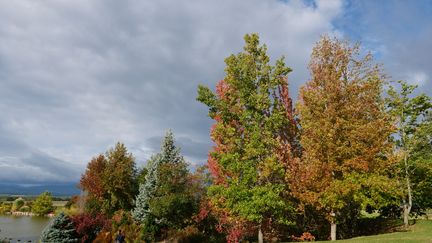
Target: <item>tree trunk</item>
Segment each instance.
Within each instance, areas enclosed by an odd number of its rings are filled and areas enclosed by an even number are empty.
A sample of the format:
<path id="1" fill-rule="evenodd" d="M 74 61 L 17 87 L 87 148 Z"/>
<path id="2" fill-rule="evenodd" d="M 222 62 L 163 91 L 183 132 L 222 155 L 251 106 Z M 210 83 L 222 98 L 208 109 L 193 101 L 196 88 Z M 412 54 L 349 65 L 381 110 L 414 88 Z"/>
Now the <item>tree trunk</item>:
<path id="1" fill-rule="evenodd" d="M 404 205 L 403 206 L 403 219 L 405 227 L 408 227 L 409 223 L 409 214 L 408 205 L 406 204 Z"/>
<path id="2" fill-rule="evenodd" d="M 336 239 L 336 226 L 337 226 L 335 222 L 333 220 L 331 223 L 331 234 L 330 236 L 332 241 L 335 241 Z"/>
<path id="3" fill-rule="evenodd" d="M 407 203 L 404 199 L 403 211 L 404 223 L 405 227 L 408 227 L 409 225 L 409 216 L 412 206 L 412 193 L 410 181 L 409 168 L 407 158 L 408 160 L 406 153 L 404 157 L 405 173 L 406 181 L 408 198 L 408 202 Z"/>
<path id="4" fill-rule="evenodd" d="M 263 243 L 263 234 L 261 229 L 261 225 L 259 226 L 258 235 L 258 243 Z"/>

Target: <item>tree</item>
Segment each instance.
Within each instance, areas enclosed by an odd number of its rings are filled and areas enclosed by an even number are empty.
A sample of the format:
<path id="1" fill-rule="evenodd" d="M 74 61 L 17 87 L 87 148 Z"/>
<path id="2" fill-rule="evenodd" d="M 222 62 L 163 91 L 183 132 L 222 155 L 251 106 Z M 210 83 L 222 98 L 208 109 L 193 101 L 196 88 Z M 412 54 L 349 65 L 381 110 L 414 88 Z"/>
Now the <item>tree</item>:
<path id="1" fill-rule="evenodd" d="M 12 211 L 18 211 L 24 206 L 25 202 L 23 198 L 20 197 L 13 201 L 11 212 Z"/>
<path id="2" fill-rule="evenodd" d="M 37 215 L 46 215 L 54 211 L 53 200 L 52 202 L 52 197 L 51 193 L 47 192 L 44 192 L 37 197 L 32 205 L 32 212 L 36 214 Z"/>
<path id="3" fill-rule="evenodd" d="M 312 78 L 301 89 L 297 109 L 302 130 L 301 143 L 303 150 L 302 160 L 297 168 L 293 192 L 306 204 L 312 205 L 317 209 L 325 212 L 331 226 L 331 239 L 336 240 L 336 222 L 346 216 L 342 212 L 351 211 L 350 207 L 369 206 L 379 207 L 388 204 L 394 189 L 394 180 L 389 177 L 394 160 L 390 157 L 392 145 L 389 141 L 390 135 L 394 131 L 389 117 L 386 113 L 381 93 L 384 77 L 380 70 L 379 66 L 373 64 L 371 54 L 360 57 L 358 44 L 353 46 L 346 42 L 324 36 L 313 49 L 309 66 Z"/>
<path id="4" fill-rule="evenodd" d="M 430 148 L 428 144 L 427 132 L 428 122 L 423 125 L 424 119 L 427 113 L 432 107 L 431 98 L 423 94 L 410 98 L 417 87 L 416 85 L 410 85 L 402 81 L 397 81 L 400 86 L 400 93 L 392 85 L 388 91 L 387 105 L 390 113 L 394 118 L 397 129 L 397 133 L 394 137 L 396 144 L 396 149 L 401 157 L 401 176 L 404 182 L 403 213 L 405 227 L 408 226 L 408 218 L 412 208 L 413 202 L 413 178 L 415 170 L 419 169 L 426 157 L 430 156 L 430 151 L 424 150 L 425 146 Z M 416 177 L 417 180 L 422 178 Z M 416 184 L 420 183 L 419 180 Z"/>
<path id="5" fill-rule="evenodd" d="M 133 206 L 134 197 L 137 193 L 136 173 L 135 160 L 132 154 L 128 152 L 124 144 L 120 143 L 117 143 L 114 148 L 109 149 L 104 155 L 100 155 L 92 159 L 87 166 L 86 172 L 82 176 L 80 182 L 80 187 L 88 193 L 87 207 L 93 207 L 92 211 L 96 212 L 100 210 L 109 215 L 120 209 L 130 210 Z"/>
<path id="6" fill-rule="evenodd" d="M 145 231 L 152 237 L 157 236 L 161 229 L 180 229 L 185 226 L 186 220 L 190 218 L 193 214 L 197 205 L 196 200 L 191 194 L 189 189 L 190 185 L 189 181 L 190 175 L 188 171 L 186 163 L 178 148 L 174 145 L 174 138 L 172 132 L 168 131 L 163 141 L 161 151 L 150 159 L 147 166 L 148 170 L 145 180 L 145 183 L 140 185 L 139 193 L 136 199 L 136 206 L 132 213 L 133 217 L 138 221 L 142 223 Z"/>
<path id="7" fill-rule="evenodd" d="M 229 232 L 228 241 L 238 241 L 248 230 L 258 232 L 258 239 L 261 243 L 266 234 L 273 231 L 270 227 L 291 223 L 291 217 L 293 208 L 288 199 L 289 195 L 289 186 L 285 181 L 290 163 L 299 152 L 299 147 L 297 143 L 297 129 L 296 122 L 293 116 L 292 103 L 288 93 L 287 74 L 292 70 L 285 65 L 283 58 L 277 60 L 274 66 L 270 65 L 270 59 L 266 53 L 267 49 L 265 45 L 260 46 L 258 34 L 245 35 L 245 43 L 244 52 L 226 58 L 225 78 L 217 84 L 215 94 L 209 88 L 199 85 L 197 100 L 203 103 L 209 107 L 209 116 L 216 121 L 211 131 L 211 137 L 215 144 L 208 157 L 208 166 L 213 176 L 213 184 L 209 188 L 209 197 L 214 211 L 219 213 L 219 222 Z"/>
<path id="8" fill-rule="evenodd" d="M 412 165 L 412 175 L 413 201 L 413 205 L 416 205 L 420 214 L 427 209 L 432 207 L 432 111 L 429 111 L 414 134 L 414 142 L 411 155 Z"/>
<path id="9" fill-rule="evenodd" d="M 41 235 L 41 243 L 52 243 L 54 242 L 59 243 L 63 243 L 78 242 L 79 240 L 76 233 L 74 225 L 71 220 L 69 216 L 66 215 L 62 212 L 53 219 L 46 227 L 43 231 Z"/>

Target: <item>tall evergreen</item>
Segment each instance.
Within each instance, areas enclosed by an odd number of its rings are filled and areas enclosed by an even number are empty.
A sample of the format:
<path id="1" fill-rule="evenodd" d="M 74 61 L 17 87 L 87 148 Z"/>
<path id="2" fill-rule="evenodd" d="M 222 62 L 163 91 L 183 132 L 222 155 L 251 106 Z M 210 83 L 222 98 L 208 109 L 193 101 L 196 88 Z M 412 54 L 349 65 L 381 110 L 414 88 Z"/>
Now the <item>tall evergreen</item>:
<path id="1" fill-rule="evenodd" d="M 162 228 L 180 228 L 184 226 L 185 220 L 191 216 L 195 205 L 194 198 L 189 195 L 188 187 L 189 181 L 189 174 L 186 163 L 178 148 L 174 145 L 174 137 L 171 131 L 168 131 L 163 141 L 161 150 L 158 154 L 154 155 L 148 163 L 148 171 L 145 179 L 145 183 L 140 185 L 139 193 L 136 199 L 136 205 L 132 213 L 133 217 L 138 221 L 142 223 L 147 234 L 156 237 Z"/>
<path id="2" fill-rule="evenodd" d="M 79 240 L 74 226 L 69 216 L 66 215 L 62 212 L 53 219 L 46 227 L 43 231 L 41 235 L 41 243 L 63 243 L 78 242 Z"/>

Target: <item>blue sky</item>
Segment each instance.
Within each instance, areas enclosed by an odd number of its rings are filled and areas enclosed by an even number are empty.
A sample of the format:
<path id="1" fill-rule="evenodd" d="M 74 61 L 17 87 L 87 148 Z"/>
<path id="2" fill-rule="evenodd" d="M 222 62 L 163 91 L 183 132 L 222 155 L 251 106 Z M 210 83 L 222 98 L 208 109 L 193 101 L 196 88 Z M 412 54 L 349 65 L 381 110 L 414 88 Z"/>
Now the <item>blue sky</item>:
<path id="1" fill-rule="evenodd" d="M 283 55 L 293 71 L 289 78 L 291 95 L 296 97 L 299 87 L 308 80 L 307 64 L 312 47 L 322 34 L 334 35 L 363 43 L 364 51 L 371 51 L 393 80 L 402 79 L 419 85 L 419 90 L 432 95 L 432 1 L 353 1 L 331 0 L 309 1 L 251 0 L 246 1 L 218 0 L 200 0 L 183 2 L 166 0 L 142 1 L 135 0 L 119 1 L 112 0 L 40 1 L 25 0 L 21 1 L 0 1 L 0 110 L 0 182 L 15 183 L 33 183 L 77 181 L 91 157 L 105 151 L 117 141 L 122 141 L 136 157 L 138 166 L 142 166 L 150 155 L 158 150 L 161 138 L 168 128 L 173 130 L 185 156 L 192 165 L 204 163 L 210 146 L 209 129 L 212 122 L 207 116 L 206 107 L 195 101 L 197 84 L 212 86 L 224 76 L 224 57 L 242 50 L 244 33 L 259 32 L 262 41 L 268 45 L 269 53 L 273 60 Z"/>

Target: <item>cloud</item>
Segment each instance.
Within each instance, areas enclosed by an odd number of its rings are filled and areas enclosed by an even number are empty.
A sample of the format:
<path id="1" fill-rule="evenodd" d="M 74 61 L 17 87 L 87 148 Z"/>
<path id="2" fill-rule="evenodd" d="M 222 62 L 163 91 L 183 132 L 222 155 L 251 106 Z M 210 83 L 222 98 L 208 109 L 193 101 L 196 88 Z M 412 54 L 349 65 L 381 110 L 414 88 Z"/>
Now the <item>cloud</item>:
<path id="1" fill-rule="evenodd" d="M 21 141 L 17 139 L 7 131 L 0 128 L 0 177 L 2 183 L 9 182 L 17 182 L 21 183 L 32 182 L 40 182 L 53 181 L 62 182 L 77 181 L 79 174 L 79 166 L 69 163 L 57 158 L 53 157 L 35 149 Z"/>
<path id="2" fill-rule="evenodd" d="M 339 17 L 336 22 L 336 27 L 349 38 L 362 42 L 363 46 L 374 54 L 378 61 L 383 63 L 386 71 L 390 75 L 392 80 L 398 80 L 403 79 L 410 83 L 419 84 L 419 91 L 432 95 L 432 59 L 429 52 L 432 48 L 432 25 L 430 12 L 432 11 L 432 6 L 429 1 L 347 1 L 344 6 L 344 12 Z"/>
<path id="3" fill-rule="evenodd" d="M 272 61 L 285 54 L 287 64 L 295 70 L 290 77 L 292 95 L 296 96 L 298 87 L 308 78 L 306 66 L 313 45 L 322 33 L 337 33 L 331 22 L 342 12 L 342 1 L 318 1 L 314 4 L 307 4 L 298 0 L 205 1 L 201 0 L 183 2 L 162 0 L 154 1 L 104 1 L 100 0 L 90 1 L 28 1 L 0 2 L 0 108 L 2 112 L 0 123 L 7 133 L 0 142 L 16 150 L 31 155 L 17 157 L 5 150 L 2 159 L 3 170 L 0 180 L 21 180 L 20 171 L 30 168 L 27 180 L 62 180 L 70 169 L 76 165 L 82 172 L 93 155 L 103 152 L 117 141 L 122 141 L 137 156 L 138 164 L 142 164 L 155 150 L 153 138 L 162 136 L 169 127 L 173 129 L 184 154 L 193 163 L 205 162 L 207 152 L 211 145 L 209 137 L 210 120 L 205 106 L 195 101 L 197 84 L 203 84 L 213 88 L 216 82 L 224 77 L 224 57 L 242 50 L 244 33 L 259 32 L 263 42 L 267 44 Z M 10 141 L 19 141 L 21 145 L 14 144 Z"/>

